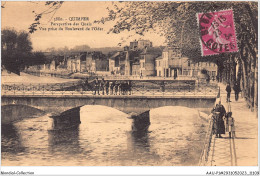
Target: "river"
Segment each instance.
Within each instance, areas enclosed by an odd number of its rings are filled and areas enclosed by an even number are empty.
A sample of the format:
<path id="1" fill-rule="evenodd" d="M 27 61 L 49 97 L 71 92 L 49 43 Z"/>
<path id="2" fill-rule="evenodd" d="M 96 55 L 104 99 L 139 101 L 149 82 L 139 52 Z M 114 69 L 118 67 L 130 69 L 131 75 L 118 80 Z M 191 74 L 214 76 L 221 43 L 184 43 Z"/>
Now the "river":
<path id="1" fill-rule="evenodd" d="M 7 125 L 2 125 L 1 147 L 2 159 L 2 165 L 7 166 L 104 166 L 184 166 L 197 165 L 202 151 L 207 128 L 208 122 L 201 118 L 197 110 L 184 107 L 164 107 L 151 110 L 150 115 L 151 124 L 147 133 L 141 134 L 131 133 L 131 120 L 127 118 L 127 115 L 115 109 L 103 106 L 85 106 L 81 108 L 81 123 L 78 129 L 71 130 L 60 133 L 48 132 L 50 122 L 50 118 L 46 115 L 24 120 Z"/>

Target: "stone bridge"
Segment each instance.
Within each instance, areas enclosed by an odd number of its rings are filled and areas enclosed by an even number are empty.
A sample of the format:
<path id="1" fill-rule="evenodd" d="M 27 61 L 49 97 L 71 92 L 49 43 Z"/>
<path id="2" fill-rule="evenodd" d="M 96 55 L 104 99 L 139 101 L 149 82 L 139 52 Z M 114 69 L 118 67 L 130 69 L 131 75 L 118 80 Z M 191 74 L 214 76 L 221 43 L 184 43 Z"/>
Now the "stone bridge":
<path id="1" fill-rule="evenodd" d="M 29 114 L 34 112 L 36 113 L 40 113 L 39 110 L 45 113 L 49 113 L 55 116 L 59 116 L 65 114 L 75 116 L 74 113 L 78 114 L 81 107 L 85 105 L 102 105 L 114 108 L 128 114 L 130 113 L 135 115 L 137 118 L 140 113 L 148 112 L 152 109 L 165 106 L 182 106 L 191 108 L 195 108 L 201 111 L 208 112 L 211 110 L 214 105 L 217 96 L 209 95 L 202 95 L 198 96 L 194 95 L 185 96 L 181 95 L 163 96 L 151 96 L 117 95 L 102 95 L 98 96 L 90 95 L 2 95 L 1 104 L 2 102 L 2 123 L 7 123 L 24 118 L 22 114 L 28 112 Z"/>

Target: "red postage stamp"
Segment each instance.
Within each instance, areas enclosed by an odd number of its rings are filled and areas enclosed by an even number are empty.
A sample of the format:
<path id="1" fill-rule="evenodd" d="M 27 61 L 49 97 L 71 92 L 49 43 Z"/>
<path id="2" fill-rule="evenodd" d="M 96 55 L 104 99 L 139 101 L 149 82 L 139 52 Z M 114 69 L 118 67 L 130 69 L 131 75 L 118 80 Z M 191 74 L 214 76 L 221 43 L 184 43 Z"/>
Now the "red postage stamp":
<path id="1" fill-rule="evenodd" d="M 215 12 L 203 13 L 198 13 L 197 16 L 199 24 L 201 41 L 201 48 L 202 56 L 205 56 L 218 54 L 228 52 L 234 52 L 238 51 L 235 28 L 233 17 L 233 11 L 234 10 L 230 9 L 228 10 L 224 10 Z"/>

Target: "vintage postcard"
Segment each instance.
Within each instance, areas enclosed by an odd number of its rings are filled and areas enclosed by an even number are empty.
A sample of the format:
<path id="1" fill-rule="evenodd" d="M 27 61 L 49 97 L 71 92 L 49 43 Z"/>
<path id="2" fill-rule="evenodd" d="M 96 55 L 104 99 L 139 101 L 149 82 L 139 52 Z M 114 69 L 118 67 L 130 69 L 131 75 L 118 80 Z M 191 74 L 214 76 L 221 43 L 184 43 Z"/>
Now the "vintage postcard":
<path id="1" fill-rule="evenodd" d="M 196 166 L 209 169 L 200 174 L 219 175 L 258 175 L 258 53 L 258 1 L 252 1 L 118 1 L 1 1 L 1 156 L 2 174 L 39 174 L 28 169 L 17 171 L 4 166 Z M 254 170 L 240 170 L 233 166 L 256 166 Z M 223 169 L 218 171 L 212 166 L 231 166 L 232 171 Z M 188 173 L 187 169 L 182 169 L 181 173 Z M 51 172 L 43 169 L 41 174 Z M 124 174 L 132 174 L 126 170 Z"/>

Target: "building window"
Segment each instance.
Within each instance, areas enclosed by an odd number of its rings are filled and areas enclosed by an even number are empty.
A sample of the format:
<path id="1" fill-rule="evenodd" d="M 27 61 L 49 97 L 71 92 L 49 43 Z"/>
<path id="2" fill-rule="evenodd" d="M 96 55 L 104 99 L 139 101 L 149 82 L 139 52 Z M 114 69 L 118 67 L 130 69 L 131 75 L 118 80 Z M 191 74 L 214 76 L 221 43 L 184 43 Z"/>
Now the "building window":
<path id="1" fill-rule="evenodd" d="M 160 60 L 159 62 L 159 67 L 160 65 Z"/>
<path id="2" fill-rule="evenodd" d="M 209 61 L 209 66 L 211 66 L 211 63 Z"/>
<path id="3" fill-rule="evenodd" d="M 183 75 L 188 76 L 189 75 L 189 71 L 187 70 L 183 70 Z"/>
<path id="4" fill-rule="evenodd" d="M 200 66 L 200 62 L 198 62 L 198 66 Z"/>
<path id="5" fill-rule="evenodd" d="M 161 76 L 161 71 L 159 71 L 159 76 Z"/>
<path id="6" fill-rule="evenodd" d="M 145 67 L 145 63 L 143 62 L 142 64 L 142 68 L 144 68 Z"/>
<path id="7" fill-rule="evenodd" d="M 188 65 L 190 68 L 190 60 L 188 60 Z"/>

